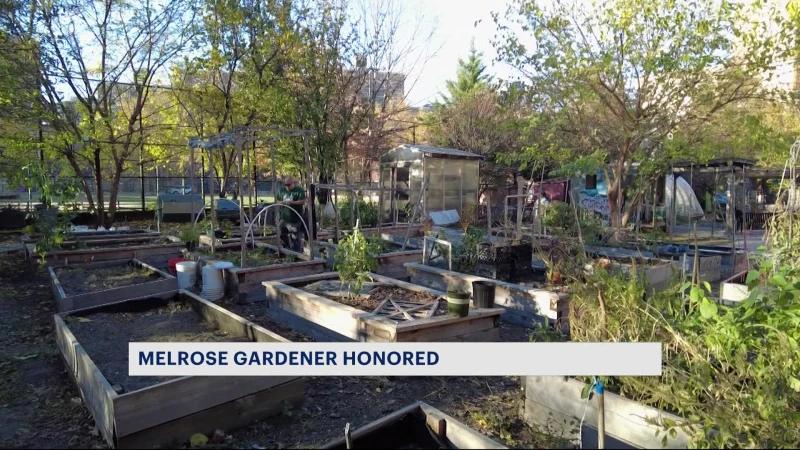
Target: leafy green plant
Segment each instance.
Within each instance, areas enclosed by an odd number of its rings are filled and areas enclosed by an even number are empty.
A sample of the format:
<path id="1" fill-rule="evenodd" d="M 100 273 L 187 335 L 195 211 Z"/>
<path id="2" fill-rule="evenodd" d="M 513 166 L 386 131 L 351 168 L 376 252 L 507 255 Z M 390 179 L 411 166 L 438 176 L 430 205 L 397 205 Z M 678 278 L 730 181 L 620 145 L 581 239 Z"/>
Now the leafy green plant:
<path id="1" fill-rule="evenodd" d="M 584 285 L 575 285 L 570 304 L 570 330 L 573 341 L 590 342 L 661 342 L 663 346 L 663 373 L 661 377 L 616 377 L 605 380 L 609 388 L 629 398 L 675 413 L 685 419 L 681 424 L 666 420 L 655 422 L 662 428 L 664 443 L 681 428 L 690 434 L 694 448 L 783 448 L 796 446 L 800 439 L 797 419 L 800 412 L 800 347 L 800 301 L 800 271 L 789 266 L 775 267 L 771 260 L 764 260 L 759 270 L 748 273 L 747 283 L 751 290 L 749 298 L 734 307 L 722 306 L 708 296 L 710 285 L 699 286 L 687 284 L 643 300 L 645 285 L 635 271 L 627 277 L 597 268 Z"/>
<path id="2" fill-rule="evenodd" d="M 195 242 L 199 241 L 200 233 L 196 227 L 192 225 L 188 225 L 183 227 L 180 232 L 179 237 L 183 242 L 188 243 Z"/>
<path id="3" fill-rule="evenodd" d="M 69 177 L 53 177 L 47 174 L 39 163 L 24 166 L 19 173 L 15 182 L 20 182 L 28 188 L 39 193 L 39 199 L 42 207 L 29 213 L 28 218 L 33 219 L 33 225 L 26 227 L 26 233 L 39 235 L 34 248 L 39 258 L 40 265 L 45 265 L 47 253 L 65 242 L 69 233 L 71 222 L 78 210 L 79 206 L 77 199 L 80 192 L 80 184 L 76 179 Z"/>
<path id="4" fill-rule="evenodd" d="M 363 285 L 366 281 L 371 280 L 369 273 L 377 269 L 378 263 L 377 257 L 380 251 L 379 247 L 374 242 L 369 240 L 360 232 L 357 221 L 352 233 L 340 240 L 335 254 L 334 269 L 337 271 L 342 282 L 351 286 L 354 293 L 360 292 Z"/>
<path id="5" fill-rule="evenodd" d="M 358 200 L 356 207 L 356 221 L 352 216 L 352 202 L 348 199 L 338 204 L 339 212 L 339 226 L 343 229 L 353 229 L 357 220 L 361 227 L 368 228 L 376 227 L 378 223 L 379 213 L 377 205 L 367 202 L 362 199 Z"/>
<path id="6" fill-rule="evenodd" d="M 469 226 L 463 235 L 461 243 L 453 246 L 454 257 L 456 266 L 460 272 L 471 273 L 477 265 L 478 253 L 478 246 L 483 240 L 485 235 L 484 230 L 479 228 Z"/>

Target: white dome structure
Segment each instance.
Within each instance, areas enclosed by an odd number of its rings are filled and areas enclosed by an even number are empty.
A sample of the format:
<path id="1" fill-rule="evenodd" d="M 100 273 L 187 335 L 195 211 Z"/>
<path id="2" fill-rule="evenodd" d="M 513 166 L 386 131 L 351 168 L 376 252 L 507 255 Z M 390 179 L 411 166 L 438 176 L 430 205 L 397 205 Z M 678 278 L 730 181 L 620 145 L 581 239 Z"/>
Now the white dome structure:
<path id="1" fill-rule="evenodd" d="M 695 219 L 704 217 L 704 212 L 699 201 L 696 196 L 692 188 L 685 179 L 679 177 L 677 181 L 677 185 L 675 189 L 676 205 L 676 216 L 682 218 Z M 664 200 L 667 211 L 670 215 L 672 210 L 674 177 L 671 175 L 666 178 L 665 185 L 665 193 Z"/>

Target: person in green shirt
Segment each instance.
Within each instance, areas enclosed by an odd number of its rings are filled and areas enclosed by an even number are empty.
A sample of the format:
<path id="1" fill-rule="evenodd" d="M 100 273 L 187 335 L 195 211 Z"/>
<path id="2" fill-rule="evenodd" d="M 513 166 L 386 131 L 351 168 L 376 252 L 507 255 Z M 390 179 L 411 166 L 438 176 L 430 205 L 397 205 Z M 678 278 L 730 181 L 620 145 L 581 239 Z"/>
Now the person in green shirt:
<path id="1" fill-rule="evenodd" d="M 306 202 L 306 192 L 297 182 L 292 176 L 286 176 L 283 182 L 284 186 L 281 188 L 276 197 L 276 204 L 288 206 L 279 208 L 280 212 L 281 226 L 281 239 L 283 243 L 294 251 L 302 253 L 303 249 L 305 234 L 305 229 L 302 224 L 305 222 L 303 213 Z M 292 240 L 289 239 L 290 235 L 294 237 Z M 296 212 L 292 212 L 289 208 L 293 209 Z"/>

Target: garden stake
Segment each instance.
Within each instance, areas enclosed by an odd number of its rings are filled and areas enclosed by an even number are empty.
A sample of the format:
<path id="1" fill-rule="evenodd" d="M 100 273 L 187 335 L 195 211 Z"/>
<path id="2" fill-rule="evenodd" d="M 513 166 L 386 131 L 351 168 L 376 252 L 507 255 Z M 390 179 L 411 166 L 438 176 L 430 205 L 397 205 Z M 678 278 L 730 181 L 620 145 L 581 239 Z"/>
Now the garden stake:
<path id="1" fill-rule="evenodd" d="M 345 435 L 345 439 L 346 447 L 348 450 L 352 449 L 352 442 L 350 432 L 350 422 L 346 423 L 344 431 Z"/>
<path id="2" fill-rule="evenodd" d="M 596 390 L 598 401 L 598 449 L 604 449 L 605 426 L 604 415 L 604 388 L 602 380 L 598 379 L 596 385 Z"/>

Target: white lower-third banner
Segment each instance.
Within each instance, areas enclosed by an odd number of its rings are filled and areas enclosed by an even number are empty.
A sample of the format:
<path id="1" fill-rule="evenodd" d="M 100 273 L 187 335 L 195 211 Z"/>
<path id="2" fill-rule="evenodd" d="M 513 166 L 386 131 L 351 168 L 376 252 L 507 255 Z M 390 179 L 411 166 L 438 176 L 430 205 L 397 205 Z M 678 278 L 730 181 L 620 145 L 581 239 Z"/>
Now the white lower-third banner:
<path id="1" fill-rule="evenodd" d="M 129 375 L 134 376 L 450 376 L 659 376 L 662 372 L 662 343 L 421 343 L 129 343 Z"/>

